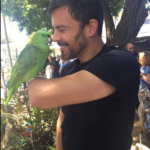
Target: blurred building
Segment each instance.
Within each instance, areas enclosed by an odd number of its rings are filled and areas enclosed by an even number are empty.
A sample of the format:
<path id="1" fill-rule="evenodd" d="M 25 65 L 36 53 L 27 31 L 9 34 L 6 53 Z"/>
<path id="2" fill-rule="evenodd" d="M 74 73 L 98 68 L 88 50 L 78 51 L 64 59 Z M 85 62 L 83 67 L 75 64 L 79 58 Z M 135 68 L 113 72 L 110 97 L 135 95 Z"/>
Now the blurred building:
<path id="1" fill-rule="evenodd" d="M 150 14 L 146 19 L 144 23 L 139 32 L 139 33 L 136 38 L 134 43 L 135 45 L 135 47 L 138 52 L 143 51 L 150 51 Z"/>

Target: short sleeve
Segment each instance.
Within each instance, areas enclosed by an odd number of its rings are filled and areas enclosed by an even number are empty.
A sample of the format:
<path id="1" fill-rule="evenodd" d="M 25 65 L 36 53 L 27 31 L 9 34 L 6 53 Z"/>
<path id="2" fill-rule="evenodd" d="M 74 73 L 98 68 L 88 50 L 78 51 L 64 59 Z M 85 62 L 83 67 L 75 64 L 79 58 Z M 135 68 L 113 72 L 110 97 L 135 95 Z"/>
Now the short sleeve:
<path id="1" fill-rule="evenodd" d="M 121 92 L 130 86 L 128 85 L 131 84 L 133 85 L 134 83 L 137 85 L 135 82 L 139 83 L 140 69 L 137 61 L 134 56 L 133 56 L 130 54 L 120 50 L 113 50 L 113 51 L 106 54 L 102 55 L 96 59 L 92 61 L 84 68 L 85 70 L 90 72 L 104 81 L 109 84 L 113 86 L 120 92 Z"/>
<path id="2" fill-rule="evenodd" d="M 150 65 L 149 65 L 145 67 L 145 73 L 144 71 L 145 75 L 147 74 L 150 74 Z"/>

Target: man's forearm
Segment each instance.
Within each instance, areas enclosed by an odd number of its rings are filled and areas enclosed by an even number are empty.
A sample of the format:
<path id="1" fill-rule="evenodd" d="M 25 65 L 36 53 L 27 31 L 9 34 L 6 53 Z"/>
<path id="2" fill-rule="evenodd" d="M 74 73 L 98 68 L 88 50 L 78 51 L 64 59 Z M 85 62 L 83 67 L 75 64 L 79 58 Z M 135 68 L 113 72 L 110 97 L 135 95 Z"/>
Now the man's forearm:
<path id="1" fill-rule="evenodd" d="M 56 138 L 56 150 L 63 150 L 62 143 L 62 134 L 61 125 L 63 118 L 63 114 L 60 108 L 60 113 L 58 118 L 56 130 L 57 131 Z"/>
<path id="2" fill-rule="evenodd" d="M 63 150 L 62 143 L 62 132 L 60 126 L 58 127 L 57 125 L 57 129 L 56 142 L 56 150 Z"/>

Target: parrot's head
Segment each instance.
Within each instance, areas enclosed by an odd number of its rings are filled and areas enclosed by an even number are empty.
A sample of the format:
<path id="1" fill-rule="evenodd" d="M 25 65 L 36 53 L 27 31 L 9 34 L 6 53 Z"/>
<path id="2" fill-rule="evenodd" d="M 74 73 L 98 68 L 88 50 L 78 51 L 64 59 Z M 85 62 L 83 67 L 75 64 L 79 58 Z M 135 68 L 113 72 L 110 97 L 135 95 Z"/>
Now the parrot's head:
<path id="1" fill-rule="evenodd" d="M 38 31 L 32 34 L 28 43 L 29 44 L 31 44 L 36 47 L 39 48 L 43 49 L 43 50 L 50 46 L 52 42 L 51 36 L 50 36 L 49 32 L 45 31 Z"/>

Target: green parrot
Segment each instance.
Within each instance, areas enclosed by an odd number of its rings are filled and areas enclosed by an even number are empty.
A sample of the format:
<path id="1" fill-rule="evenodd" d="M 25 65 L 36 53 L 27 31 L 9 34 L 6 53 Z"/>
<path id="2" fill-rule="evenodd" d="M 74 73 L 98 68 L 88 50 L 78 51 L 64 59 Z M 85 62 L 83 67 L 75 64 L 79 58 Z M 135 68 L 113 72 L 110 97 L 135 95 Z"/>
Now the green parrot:
<path id="1" fill-rule="evenodd" d="M 6 107 L 8 105 L 9 101 L 12 96 L 17 90 L 21 83 L 26 82 L 33 78 L 37 76 L 37 75 L 42 69 L 48 56 L 50 50 L 49 46 L 52 42 L 52 41 L 51 37 L 47 31 L 38 31 L 34 33 L 33 33 L 30 38 L 27 44 L 19 56 L 12 70 L 8 86 L 8 91 L 9 89 L 8 95 L 5 104 Z"/>

